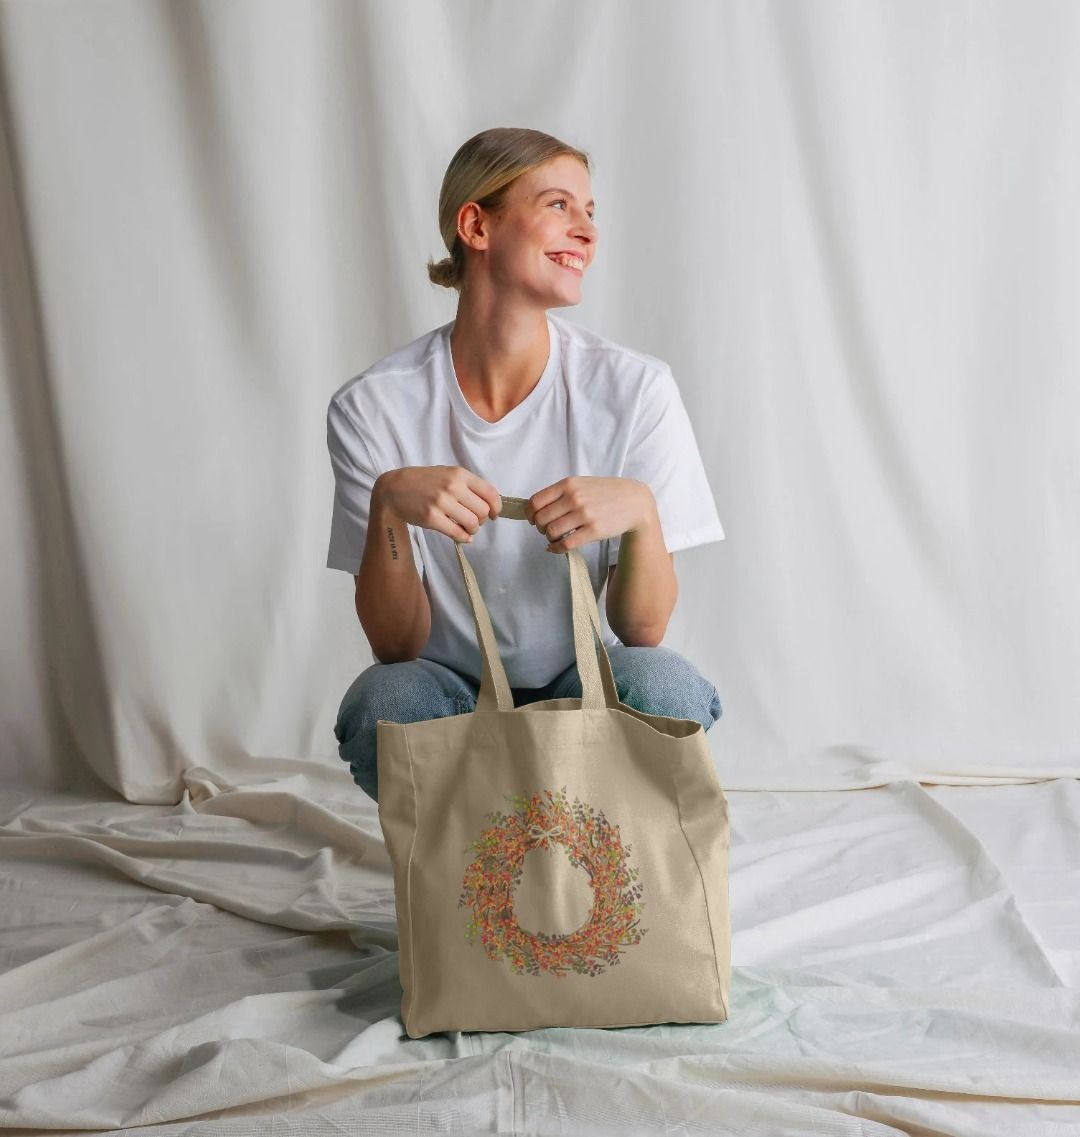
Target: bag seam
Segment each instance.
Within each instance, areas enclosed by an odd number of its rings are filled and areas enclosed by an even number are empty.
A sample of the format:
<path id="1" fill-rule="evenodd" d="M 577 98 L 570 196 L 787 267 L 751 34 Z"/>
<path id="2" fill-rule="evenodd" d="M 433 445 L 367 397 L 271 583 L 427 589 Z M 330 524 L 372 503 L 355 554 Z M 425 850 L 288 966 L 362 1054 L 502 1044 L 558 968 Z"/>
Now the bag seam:
<path id="1" fill-rule="evenodd" d="M 686 833 L 683 823 L 683 814 L 681 802 L 681 796 L 673 774 L 673 785 L 675 790 L 678 807 L 679 826 L 695 864 L 699 875 L 705 907 L 707 924 L 709 929 L 717 987 L 717 993 L 724 1011 L 725 1019 L 729 1017 L 729 1012 L 726 1000 L 724 999 L 717 958 L 717 943 L 709 903 L 708 893 L 705 885 L 704 876 L 698 857 Z"/>
<path id="2" fill-rule="evenodd" d="M 409 922 L 410 1016 L 418 1003 L 417 994 L 417 969 L 415 963 L 415 937 L 414 916 L 412 900 L 412 867 L 419 829 L 418 805 L 411 743 L 406 729 L 404 735 L 408 757 L 413 810 L 412 825 L 412 835 L 406 869 L 406 900 Z M 399 953 L 400 951 L 400 923 L 399 925 Z"/>

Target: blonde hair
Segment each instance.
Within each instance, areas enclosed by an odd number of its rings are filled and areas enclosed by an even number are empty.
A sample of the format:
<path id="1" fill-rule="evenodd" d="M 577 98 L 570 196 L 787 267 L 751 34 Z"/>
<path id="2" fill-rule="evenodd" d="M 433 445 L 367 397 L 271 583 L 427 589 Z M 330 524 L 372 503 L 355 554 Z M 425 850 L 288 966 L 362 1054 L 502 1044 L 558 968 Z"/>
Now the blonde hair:
<path id="1" fill-rule="evenodd" d="M 433 283 L 460 291 L 465 277 L 465 253 L 458 234 L 457 214 L 465 203 L 475 202 L 490 213 L 503 208 L 510 185 L 523 173 L 564 153 L 576 158 L 590 171 L 590 160 L 588 154 L 546 133 L 526 128 L 491 128 L 477 134 L 461 145 L 451 160 L 444 175 L 439 198 L 439 230 L 450 255 L 437 262 L 429 260 L 427 264 L 429 278 Z"/>

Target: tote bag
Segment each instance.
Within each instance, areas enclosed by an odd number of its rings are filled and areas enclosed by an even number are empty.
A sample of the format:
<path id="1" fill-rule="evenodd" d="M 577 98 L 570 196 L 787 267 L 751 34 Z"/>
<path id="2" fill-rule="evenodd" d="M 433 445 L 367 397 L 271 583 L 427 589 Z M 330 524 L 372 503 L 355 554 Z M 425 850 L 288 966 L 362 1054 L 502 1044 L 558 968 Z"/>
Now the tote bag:
<path id="1" fill-rule="evenodd" d="M 487 608 L 460 542 L 457 551 L 479 642 L 483 670 L 474 712 L 412 723 L 377 722 L 378 812 L 392 866 L 399 933 L 402 1025 L 412 1039 L 443 1031 L 519 1031 L 551 1026 L 604 1027 L 727 1020 L 730 976 L 727 803 L 700 722 L 640 712 L 620 702 L 601 632 L 600 619 L 586 561 L 577 549 L 566 550 L 581 698 L 552 699 L 515 708 Z M 499 520 L 527 520 L 527 499 L 503 497 Z"/>

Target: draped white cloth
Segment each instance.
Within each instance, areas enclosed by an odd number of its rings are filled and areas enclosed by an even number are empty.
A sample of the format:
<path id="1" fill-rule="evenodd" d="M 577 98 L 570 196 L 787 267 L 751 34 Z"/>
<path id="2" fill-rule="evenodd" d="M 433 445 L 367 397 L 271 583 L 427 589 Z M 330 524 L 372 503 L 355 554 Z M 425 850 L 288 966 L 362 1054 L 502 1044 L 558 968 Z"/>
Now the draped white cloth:
<path id="1" fill-rule="evenodd" d="M 1080 1128 L 1080 783 L 1073 779 L 994 787 L 926 786 L 904 781 L 859 791 L 732 791 L 732 1013 L 726 1024 L 439 1034 L 412 1041 L 402 1032 L 392 880 L 373 802 L 326 775 L 276 760 L 264 784 L 231 787 L 202 767 L 189 770 L 179 805 L 154 806 L 13 794 L 0 796 L 0 863 L 5 889 L 0 911 L 0 1132 L 115 1128 L 156 1137 L 326 1133 L 579 1134 L 902 1135 L 917 1133 L 1027 1137 Z"/>
<path id="2" fill-rule="evenodd" d="M 153 1132 L 298 1133 L 368 1123 L 381 1132 L 492 1132 L 1031 1133 L 1080 1122 L 1077 1035 L 1080 574 L 1080 303 L 1080 11 L 1070 2 L 545 1 L 540 4 L 301 0 L 2 0 L 0 11 L 0 595 L 0 1128 L 28 1132 L 159 1125 Z M 344 689 L 371 660 L 347 578 L 324 567 L 334 484 L 324 442 L 327 397 L 353 373 L 453 315 L 455 296 L 428 283 L 424 262 L 444 256 L 435 221 L 439 180 L 459 143 L 496 124 L 542 128 L 591 153 L 600 245 L 579 306 L 560 313 L 669 363 L 690 414 L 727 540 L 675 554 L 681 592 L 666 639 L 718 687 L 725 712 L 708 736 L 733 813 L 734 1017 L 722 1027 L 401 1040 L 392 898 L 377 817 L 337 756 L 332 724 Z"/>

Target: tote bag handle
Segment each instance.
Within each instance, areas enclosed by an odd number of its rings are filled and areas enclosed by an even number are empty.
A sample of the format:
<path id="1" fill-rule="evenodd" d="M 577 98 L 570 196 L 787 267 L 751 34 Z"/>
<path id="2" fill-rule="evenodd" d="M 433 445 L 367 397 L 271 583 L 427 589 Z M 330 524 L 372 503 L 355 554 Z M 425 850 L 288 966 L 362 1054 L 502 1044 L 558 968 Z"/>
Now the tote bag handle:
<path id="1" fill-rule="evenodd" d="M 579 550 L 573 547 L 565 552 L 570 572 L 571 594 L 576 661 L 582 688 L 581 710 L 616 709 L 620 703 L 609 658 L 602 640 L 601 623 L 587 563 Z M 475 574 L 463 551 L 463 543 L 454 541 L 475 623 L 482 662 L 481 680 L 475 711 L 511 711 L 515 709 L 511 690 L 498 649 L 492 623 Z M 528 520 L 528 499 L 503 496 L 499 520 Z"/>

